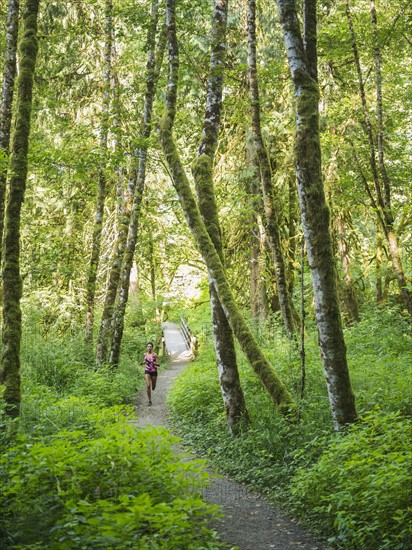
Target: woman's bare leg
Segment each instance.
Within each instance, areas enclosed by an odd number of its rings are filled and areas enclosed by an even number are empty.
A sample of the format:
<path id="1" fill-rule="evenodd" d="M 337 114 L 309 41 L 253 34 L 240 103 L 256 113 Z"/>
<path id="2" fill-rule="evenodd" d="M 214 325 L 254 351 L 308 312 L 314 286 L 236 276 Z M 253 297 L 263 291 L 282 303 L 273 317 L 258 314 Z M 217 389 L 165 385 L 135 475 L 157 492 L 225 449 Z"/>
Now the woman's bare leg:
<path id="1" fill-rule="evenodd" d="M 151 375 L 149 374 L 145 374 L 146 388 L 147 395 L 149 403 L 150 405 L 151 403 Z"/>

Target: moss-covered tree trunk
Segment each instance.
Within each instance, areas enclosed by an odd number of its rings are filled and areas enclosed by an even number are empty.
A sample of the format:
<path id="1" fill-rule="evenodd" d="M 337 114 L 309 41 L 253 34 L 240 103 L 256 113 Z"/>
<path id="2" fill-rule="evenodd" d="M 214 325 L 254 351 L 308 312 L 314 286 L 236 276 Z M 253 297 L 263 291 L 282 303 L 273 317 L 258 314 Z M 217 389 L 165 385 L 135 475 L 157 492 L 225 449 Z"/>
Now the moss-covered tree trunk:
<path id="1" fill-rule="evenodd" d="M 103 78 L 103 100 L 101 117 L 100 138 L 99 146 L 101 159 L 98 174 L 98 186 L 93 234 L 92 241 L 92 247 L 87 275 L 86 292 L 86 310 L 85 341 L 91 346 L 93 337 L 96 286 L 99 263 L 100 259 L 101 237 L 103 228 L 104 208 L 106 197 L 106 183 L 105 163 L 107 155 L 107 147 L 109 123 L 109 116 L 111 96 L 112 48 L 113 4 L 112 0 L 105 0 L 105 36 Z"/>
<path id="2" fill-rule="evenodd" d="M 148 30 L 147 51 L 148 56 L 147 65 L 145 101 L 143 111 L 143 124 L 141 136 L 143 143 L 137 150 L 136 159 L 133 163 L 129 177 L 128 192 L 128 199 L 131 209 L 131 217 L 128 230 L 127 242 L 124 254 L 118 289 L 117 299 L 112 318 L 112 326 L 113 330 L 109 360 L 111 366 L 117 366 L 120 358 L 120 350 L 124 327 L 124 320 L 129 294 L 130 277 L 138 235 L 138 230 L 142 199 L 145 185 L 148 144 L 152 128 L 152 115 L 155 93 L 166 44 L 167 35 L 165 27 L 161 31 L 156 52 L 156 36 L 158 24 L 159 12 L 158 0 L 153 0 L 151 12 L 151 23 Z"/>
<path id="3" fill-rule="evenodd" d="M 319 89 L 316 77 L 316 49 L 313 45 L 316 29 L 316 0 L 306 0 L 305 26 L 312 29 L 305 31 L 305 37 L 311 36 L 311 48 L 305 50 L 303 39 L 299 26 L 295 0 L 278 0 L 278 5 L 290 70 L 293 81 L 296 115 L 295 160 L 301 216 L 313 286 L 319 340 L 334 426 L 339 431 L 345 424 L 356 421 L 355 401 L 351 386 L 337 293 L 334 260 L 331 238 L 329 230 L 329 211 L 326 203 L 322 179 L 318 105 L 319 99 Z"/>
<path id="4" fill-rule="evenodd" d="M 1 105 L 0 116 L 0 266 L 2 262 L 4 222 L 4 212 L 7 172 L 8 165 L 7 160 L 10 150 L 10 136 L 14 90 L 17 66 L 16 60 L 18 33 L 18 24 L 19 0 L 9 0 L 8 5 L 5 58 L 3 75 Z"/>
<path id="5" fill-rule="evenodd" d="M 19 47 L 20 58 L 15 121 L 10 160 L 9 177 L 9 191 L 6 205 L 5 220 L 4 257 L 3 280 L 4 295 L 2 336 L 3 346 L 0 377 L 0 383 L 5 386 L 4 398 L 6 402 L 6 412 L 14 417 L 18 416 L 21 398 L 20 383 L 20 352 L 22 327 L 20 302 L 22 294 L 22 281 L 20 273 L 20 231 L 21 209 L 25 194 L 28 166 L 27 162 L 32 104 L 33 84 L 38 47 L 37 38 L 37 22 L 39 6 L 39 0 L 26 0 L 23 18 L 23 32 Z"/>
<path id="6" fill-rule="evenodd" d="M 249 84 L 252 118 L 252 126 L 260 173 L 266 222 L 267 235 L 273 260 L 279 304 L 286 333 L 290 338 L 294 331 L 294 315 L 288 288 L 285 263 L 280 233 L 279 218 L 276 209 L 272 179 L 272 173 L 268 156 L 261 129 L 260 105 L 258 79 L 256 43 L 256 0 L 248 0 L 248 50 Z"/>
<path id="7" fill-rule="evenodd" d="M 224 260 L 220 226 L 213 182 L 213 166 L 220 126 L 222 102 L 222 92 L 226 53 L 226 36 L 228 5 L 227 0 L 215 0 L 214 15 L 212 30 L 212 38 L 206 110 L 203 126 L 202 138 L 197 159 L 194 161 L 192 169 L 197 193 L 199 210 L 210 237 L 223 265 Z M 233 334 L 221 304 L 211 275 L 209 273 L 209 290 L 213 327 L 214 341 L 220 385 L 228 426 L 233 434 L 237 434 L 247 427 L 248 421 L 248 414 L 238 372 L 235 347 Z"/>
<path id="8" fill-rule="evenodd" d="M 200 252 L 204 259 L 220 302 L 231 327 L 251 365 L 269 394 L 274 403 L 288 411 L 292 403 L 292 398 L 283 382 L 279 379 L 265 357 L 238 309 L 227 281 L 224 268 L 202 219 L 181 161 L 173 137 L 173 127 L 176 111 L 176 106 L 178 82 L 179 58 L 176 32 L 175 9 L 174 0 L 166 0 L 166 13 L 169 42 L 169 76 L 167 89 L 165 113 L 160 128 L 160 135 L 162 146 L 171 175 L 174 186 L 176 190 L 188 224 Z M 202 162 L 206 162 L 206 156 L 202 155 Z"/>

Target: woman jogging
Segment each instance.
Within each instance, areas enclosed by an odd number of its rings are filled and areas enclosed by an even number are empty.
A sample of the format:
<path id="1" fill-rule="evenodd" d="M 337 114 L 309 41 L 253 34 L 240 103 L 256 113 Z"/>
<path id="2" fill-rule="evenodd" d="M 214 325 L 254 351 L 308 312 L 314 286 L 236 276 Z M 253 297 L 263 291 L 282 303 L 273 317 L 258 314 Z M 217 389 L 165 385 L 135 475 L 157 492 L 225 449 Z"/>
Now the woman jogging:
<path id="1" fill-rule="evenodd" d="M 145 364 L 145 371 L 146 389 L 148 400 L 148 405 L 151 406 L 152 405 L 151 396 L 151 391 L 155 390 L 157 379 L 157 368 L 160 364 L 157 354 L 153 350 L 153 342 L 148 342 L 146 347 L 147 351 L 144 355 L 144 359 L 141 364 Z"/>

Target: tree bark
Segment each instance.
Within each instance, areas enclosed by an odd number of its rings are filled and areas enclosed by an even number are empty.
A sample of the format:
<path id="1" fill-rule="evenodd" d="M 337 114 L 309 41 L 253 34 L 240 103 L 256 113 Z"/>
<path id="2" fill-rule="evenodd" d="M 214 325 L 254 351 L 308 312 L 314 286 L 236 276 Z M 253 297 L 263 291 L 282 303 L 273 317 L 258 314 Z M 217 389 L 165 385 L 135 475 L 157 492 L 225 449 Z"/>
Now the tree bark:
<path id="1" fill-rule="evenodd" d="M 194 162 L 192 168 L 198 200 L 199 210 L 211 240 L 224 267 L 224 259 L 220 227 L 213 183 L 213 164 L 217 146 L 221 115 L 223 78 L 226 55 L 226 36 L 228 5 L 227 0 L 215 0 L 209 75 L 206 108 L 201 141 L 197 158 Z M 248 426 L 249 419 L 245 401 L 239 378 L 233 334 L 219 299 L 211 274 L 209 272 L 209 289 L 213 328 L 214 342 L 220 386 L 228 425 L 231 432 L 236 435 Z"/>
<path id="2" fill-rule="evenodd" d="M 106 185 L 105 162 L 107 154 L 110 103 L 111 99 L 111 71 L 112 49 L 112 19 L 113 5 L 112 0 L 105 0 L 105 36 L 104 57 L 103 80 L 103 102 L 102 107 L 99 149 L 101 158 L 98 173 L 98 188 L 92 246 L 87 278 L 86 289 L 86 312 L 85 341 L 91 346 L 93 337 L 95 299 L 97 276 L 100 258 L 101 238 L 103 227 L 104 208 L 106 196 Z"/>
<path id="3" fill-rule="evenodd" d="M 273 261 L 280 307 L 285 330 L 288 337 L 292 337 L 294 330 L 294 318 L 288 288 L 285 263 L 282 247 L 278 215 L 276 209 L 270 164 L 261 129 L 260 110 L 256 47 L 256 0 L 248 0 L 248 49 L 249 83 L 252 117 L 252 126 L 257 157 L 259 166 L 266 220 L 266 230 Z"/>
<path id="4" fill-rule="evenodd" d="M 19 45 L 20 59 L 14 135 L 12 141 L 9 176 L 9 189 L 5 217 L 4 260 L 3 278 L 4 292 L 3 323 L 2 335 L 3 347 L 0 377 L 0 383 L 5 386 L 4 398 L 6 403 L 6 412 L 13 417 L 18 417 L 21 399 L 20 376 L 21 316 L 20 302 L 22 294 L 22 281 L 20 273 L 20 231 L 21 209 L 25 194 L 28 166 L 28 151 L 31 117 L 34 74 L 38 48 L 37 35 L 37 22 L 39 6 L 39 0 L 26 0 L 23 19 L 24 23 L 22 37 Z"/>
<path id="5" fill-rule="evenodd" d="M 17 64 L 16 60 L 18 35 L 18 24 L 19 0 L 8 0 L 6 44 L 5 58 L 3 76 L 0 118 L 0 152 L 4 153 L 4 160 L 0 158 L 0 266 L 2 262 L 4 222 L 4 211 L 6 187 L 7 175 L 7 164 L 6 160 L 9 156 L 10 148 L 10 136 L 12 117 L 12 110 Z"/>
<path id="6" fill-rule="evenodd" d="M 131 209 L 131 215 L 126 246 L 120 278 L 117 299 L 112 321 L 113 333 L 109 358 L 110 366 L 115 367 L 119 364 L 121 344 L 124 328 L 124 319 L 129 295 L 130 275 L 132 269 L 137 239 L 141 205 L 145 184 L 148 143 L 152 128 L 152 114 L 154 98 L 167 39 L 166 27 L 161 30 L 156 55 L 156 35 L 158 23 L 158 0 L 153 0 L 151 12 L 151 23 L 148 33 L 147 48 L 148 54 L 146 80 L 146 89 L 143 113 L 143 125 L 141 133 L 143 144 L 137 150 L 136 154 L 138 166 L 134 160 L 129 178 L 128 193 Z"/>
<path id="7" fill-rule="evenodd" d="M 334 427 L 339 431 L 345 424 L 356 421 L 355 401 L 351 386 L 341 319 L 338 302 L 332 245 L 329 229 L 329 212 L 325 198 L 322 179 L 318 105 L 319 97 L 319 89 L 317 81 L 312 77 L 314 60 L 307 61 L 308 51 L 305 51 L 298 20 L 295 0 L 278 0 L 278 5 L 290 70 L 294 88 L 296 119 L 295 152 L 296 172 L 301 215 L 309 265 L 311 272 L 319 339 Z"/>
<path id="8" fill-rule="evenodd" d="M 169 75 L 166 99 L 166 109 L 160 128 L 160 137 L 163 149 L 173 182 L 190 229 L 207 266 L 212 282 L 215 287 L 221 304 L 232 329 L 251 365 L 272 399 L 281 409 L 289 412 L 293 401 L 286 387 L 276 374 L 264 356 L 237 307 L 226 278 L 224 267 L 207 231 L 192 193 L 188 179 L 183 167 L 174 141 L 172 132 L 176 111 L 179 61 L 176 29 L 174 0 L 166 0 L 166 13 L 169 42 Z M 210 162 L 204 154 L 202 162 Z"/>

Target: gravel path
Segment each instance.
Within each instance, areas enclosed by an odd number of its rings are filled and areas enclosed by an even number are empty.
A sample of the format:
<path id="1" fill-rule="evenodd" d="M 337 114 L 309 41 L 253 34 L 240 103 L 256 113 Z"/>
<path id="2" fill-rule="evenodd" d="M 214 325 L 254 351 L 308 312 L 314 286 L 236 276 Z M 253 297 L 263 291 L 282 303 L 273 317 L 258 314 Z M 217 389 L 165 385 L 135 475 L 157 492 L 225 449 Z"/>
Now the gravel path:
<path id="1" fill-rule="evenodd" d="M 220 535 L 222 540 L 241 550 L 267 550 L 271 549 L 282 550 L 292 549 L 315 550 L 323 550 L 327 548 L 324 544 L 317 541 L 301 527 L 262 497 L 250 492 L 245 486 L 219 475 L 212 474 L 210 486 L 204 491 L 204 498 L 208 503 L 221 505 L 223 513 L 223 519 L 213 526 Z M 172 382 L 182 371 L 190 360 L 190 354 L 187 350 L 178 327 L 172 323 L 164 323 L 163 327 L 167 351 L 170 357 L 170 367 L 166 370 L 159 373 L 156 390 L 152 394 L 152 406 L 148 406 L 145 392 L 140 395 L 137 404 L 137 416 L 136 425 L 143 426 L 149 424 L 157 426 L 161 425 L 168 426 L 168 409 L 165 403 L 167 390 Z"/>

